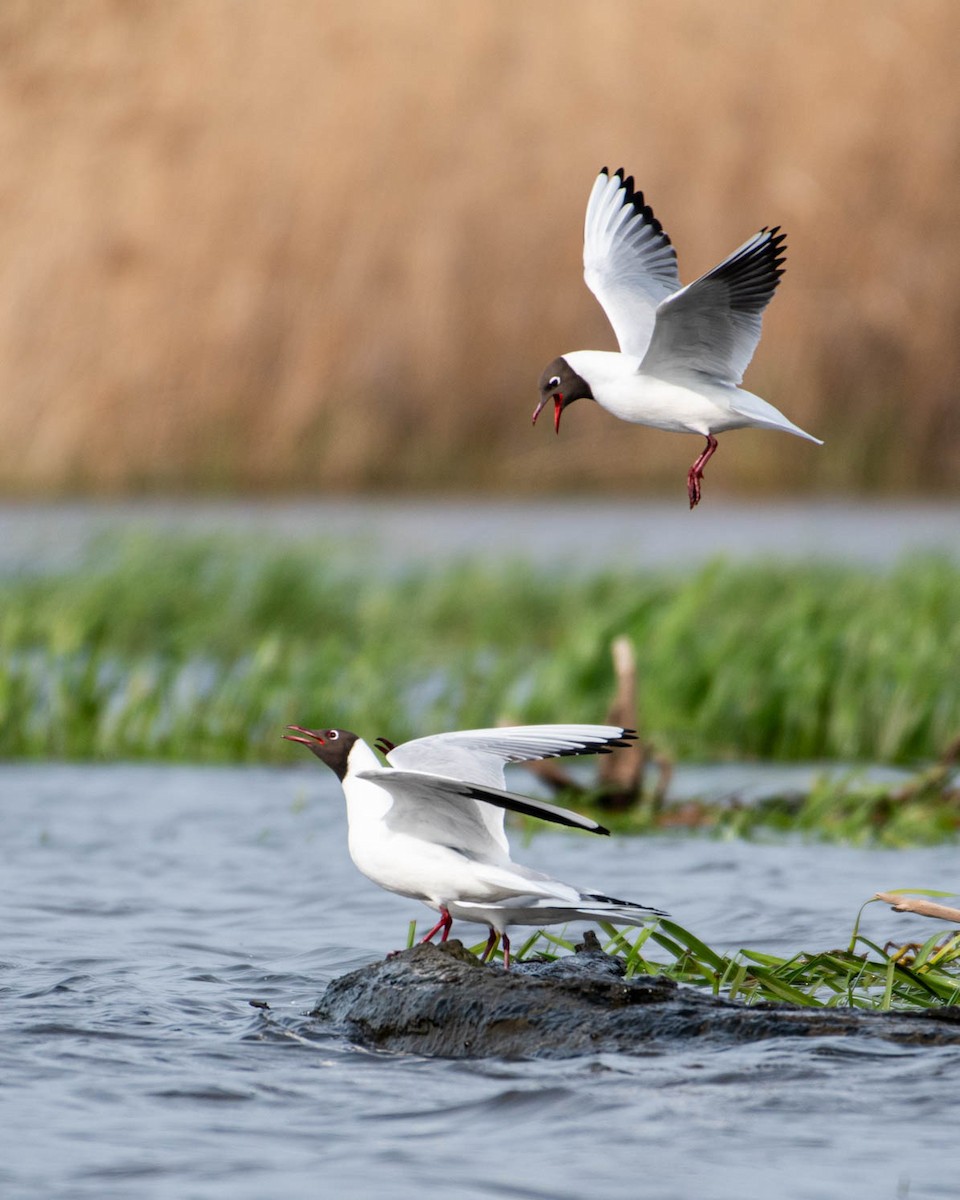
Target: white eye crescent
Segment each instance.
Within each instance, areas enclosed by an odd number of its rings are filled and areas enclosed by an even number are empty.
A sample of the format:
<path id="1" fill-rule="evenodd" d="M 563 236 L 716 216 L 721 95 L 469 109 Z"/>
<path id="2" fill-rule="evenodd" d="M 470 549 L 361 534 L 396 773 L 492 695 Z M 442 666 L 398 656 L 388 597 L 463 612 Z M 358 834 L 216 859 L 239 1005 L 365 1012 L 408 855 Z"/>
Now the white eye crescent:
<path id="1" fill-rule="evenodd" d="M 327 733 L 327 739 L 330 741 L 336 741 L 339 737 L 339 732 L 336 730 L 329 730 Z"/>
<path id="2" fill-rule="evenodd" d="M 559 376 L 555 375 L 548 380 L 548 386 L 547 384 L 549 390 L 554 390 L 560 386 L 561 380 Z"/>

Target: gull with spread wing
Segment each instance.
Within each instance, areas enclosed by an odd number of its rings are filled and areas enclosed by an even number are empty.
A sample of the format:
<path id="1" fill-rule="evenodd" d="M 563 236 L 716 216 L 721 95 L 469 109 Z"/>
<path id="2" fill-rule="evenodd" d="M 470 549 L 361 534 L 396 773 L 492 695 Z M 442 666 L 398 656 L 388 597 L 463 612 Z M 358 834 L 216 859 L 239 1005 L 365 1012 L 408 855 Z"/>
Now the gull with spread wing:
<path id="1" fill-rule="evenodd" d="M 510 944 L 507 929 L 515 925 L 545 925 L 592 918 L 636 926 L 664 914 L 656 909 L 572 886 L 512 861 L 504 827 L 505 809 L 602 835 L 610 832 L 589 818 L 550 803 L 506 790 L 504 767 L 509 763 L 561 756 L 606 753 L 629 742 L 636 734 L 617 726 L 545 725 L 458 731 L 421 738 L 396 746 L 381 738 L 388 766 L 383 766 L 371 746 L 356 734 L 342 729 L 311 730 L 295 725 L 284 738 L 304 745 L 338 775 L 346 799 L 349 853 L 358 870 L 384 889 L 420 900 L 440 914 L 440 919 L 422 940 L 446 939 L 453 919 L 486 924 L 490 932 L 483 958 L 486 962 L 501 937 L 505 967 L 509 968 Z"/>
<path id="2" fill-rule="evenodd" d="M 620 419 L 669 431 L 695 433 L 707 438 L 705 447 L 688 472 L 688 496 L 691 509 L 699 503 L 704 468 L 717 448 L 716 433 L 746 427 L 780 430 L 822 445 L 763 399 L 739 387 L 760 338 L 762 316 L 783 274 L 785 236 L 778 227 L 761 229 L 710 272 L 682 288 L 674 249 L 662 226 L 622 168 L 612 175 L 603 167 L 588 200 L 584 232 L 584 280 L 605 311 L 618 340 L 621 352 L 575 351 L 554 359 L 540 375 L 540 399 L 532 419 L 552 400 L 557 434 L 563 409 L 578 399 L 591 399 Z"/>

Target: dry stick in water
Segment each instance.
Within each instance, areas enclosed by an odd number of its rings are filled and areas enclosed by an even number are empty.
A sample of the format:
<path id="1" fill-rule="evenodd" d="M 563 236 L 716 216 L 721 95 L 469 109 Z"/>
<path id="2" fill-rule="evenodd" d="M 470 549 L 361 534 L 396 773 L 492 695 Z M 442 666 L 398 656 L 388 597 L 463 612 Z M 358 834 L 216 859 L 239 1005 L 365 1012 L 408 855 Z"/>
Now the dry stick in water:
<path id="1" fill-rule="evenodd" d="M 617 812 L 634 806 L 642 796 L 644 776 L 648 758 L 648 748 L 639 736 L 637 740 L 601 756 L 598 763 L 599 807 Z M 607 723 L 639 730 L 635 652 L 630 637 L 622 635 L 614 639 L 611 649 L 615 679 L 615 691 L 606 717 Z M 523 765 L 556 792 L 582 793 L 585 789 L 565 770 L 554 761 L 531 761 Z M 661 807 L 671 775 L 671 764 L 664 758 L 656 756 L 653 760 L 659 769 L 659 776 L 652 801 L 656 810 Z"/>
<path id="2" fill-rule="evenodd" d="M 614 811 L 628 809 L 643 798 L 646 770 L 650 761 L 658 769 L 658 776 L 648 800 L 652 813 L 658 813 L 662 808 L 672 775 L 672 763 L 664 754 L 651 754 L 651 746 L 641 738 L 635 649 L 629 637 L 622 635 L 614 639 L 611 648 L 616 685 L 615 695 L 607 714 L 607 722 L 637 729 L 638 739 L 625 747 L 619 747 L 599 760 L 598 772 L 601 794 L 598 803 L 601 808 Z"/>
<path id="3" fill-rule="evenodd" d="M 917 898 L 905 897 L 891 893 L 881 893 L 876 894 L 874 899 L 890 904 L 893 910 L 897 912 L 908 912 L 927 917 L 960 923 L 960 909 L 954 908 Z"/>
<path id="4" fill-rule="evenodd" d="M 598 766 L 598 775 L 603 794 L 603 806 L 611 808 L 627 808 L 635 803 L 642 789 L 646 752 L 638 731 L 638 738 L 627 746 L 616 748 L 610 753 L 601 757 Z M 614 639 L 611 648 L 616 685 L 615 694 L 607 714 L 607 722 L 629 728 L 638 725 L 638 714 L 635 653 L 630 637 L 622 635 Z"/>
<path id="5" fill-rule="evenodd" d="M 598 783 L 603 792 L 602 807 L 625 810 L 636 802 L 641 792 L 645 760 L 645 750 L 639 738 L 626 746 L 615 748 L 598 758 Z M 611 648 L 616 685 L 614 695 L 606 715 L 607 723 L 634 730 L 638 724 L 635 654 L 630 639 L 622 634 L 613 641 Z M 552 760 L 534 760 L 522 765 L 556 792 L 582 793 L 585 789 L 562 767 Z"/>

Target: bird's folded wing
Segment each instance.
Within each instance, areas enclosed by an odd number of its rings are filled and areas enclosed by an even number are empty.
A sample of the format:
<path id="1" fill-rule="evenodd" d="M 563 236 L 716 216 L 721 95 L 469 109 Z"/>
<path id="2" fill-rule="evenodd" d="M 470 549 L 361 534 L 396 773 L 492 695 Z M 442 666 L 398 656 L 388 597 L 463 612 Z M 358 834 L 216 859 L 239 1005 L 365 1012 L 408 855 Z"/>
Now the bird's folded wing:
<path id="1" fill-rule="evenodd" d="M 635 739 L 637 734 L 618 725 L 552 725 L 507 727 L 449 732 L 417 739 L 396 747 L 387 754 L 387 761 L 396 768 L 431 773 L 500 789 L 505 786 L 504 766 L 509 763 L 565 756 L 606 753 Z"/>
<path id="2" fill-rule="evenodd" d="M 771 298 L 783 273 L 785 236 L 776 228 L 757 233 L 714 269 L 669 297 L 657 310 L 651 341 L 642 363 L 643 372 L 670 379 L 694 372 L 731 385 L 739 385 L 759 341 L 763 311 Z"/>
<path id="3" fill-rule="evenodd" d="M 490 901 L 457 901 L 455 916 L 466 920 L 491 921 L 498 925 L 532 925 L 552 923 L 562 920 L 606 920 L 613 924 L 641 925 L 667 915 L 660 910 L 632 904 L 623 906 L 609 905 L 598 902 L 574 900 L 569 902 L 552 896 L 523 895 L 521 891 L 512 895 L 506 894 L 503 899 Z M 502 915 L 500 921 L 495 920 L 498 909 Z"/>
<path id="4" fill-rule="evenodd" d="M 597 177 L 587 205 L 584 230 L 584 280 L 604 310 L 615 332 L 621 352 L 642 358 L 650 342 L 658 305 L 680 288 L 675 251 L 667 235 L 640 193 L 634 191 L 632 177 L 625 177 L 622 169 L 610 176 L 605 167 Z"/>
<path id="5" fill-rule="evenodd" d="M 590 818 L 544 801 L 499 789 L 414 771 L 375 770 L 357 773 L 357 778 L 371 780 L 391 794 L 395 802 L 386 817 L 387 824 L 394 830 L 439 843 L 463 847 L 468 850 L 485 853 L 497 843 L 483 819 L 478 801 L 554 823 L 606 835 L 610 831 Z M 455 825 L 471 831 L 469 845 L 449 836 Z"/>

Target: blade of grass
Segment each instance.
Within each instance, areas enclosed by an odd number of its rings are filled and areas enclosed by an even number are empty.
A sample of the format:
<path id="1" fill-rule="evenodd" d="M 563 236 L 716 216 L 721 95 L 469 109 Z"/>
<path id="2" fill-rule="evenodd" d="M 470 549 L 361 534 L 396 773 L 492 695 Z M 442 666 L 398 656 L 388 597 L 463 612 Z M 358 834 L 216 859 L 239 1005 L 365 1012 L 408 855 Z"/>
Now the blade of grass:
<path id="1" fill-rule="evenodd" d="M 659 923 L 660 927 L 689 950 L 699 956 L 700 960 L 711 965 L 717 971 L 722 971 L 724 964 L 723 958 L 694 935 L 674 922 L 662 917 Z"/>

